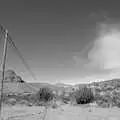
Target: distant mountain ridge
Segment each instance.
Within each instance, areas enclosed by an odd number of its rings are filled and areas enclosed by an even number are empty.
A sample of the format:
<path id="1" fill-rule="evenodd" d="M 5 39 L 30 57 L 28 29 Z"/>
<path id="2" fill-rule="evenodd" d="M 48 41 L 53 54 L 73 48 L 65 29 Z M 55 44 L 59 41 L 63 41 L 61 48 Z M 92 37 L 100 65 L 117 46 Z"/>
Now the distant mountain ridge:
<path id="1" fill-rule="evenodd" d="M 97 82 L 93 82 L 89 84 L 90 83 L 84 83 L 86 84 L 81 83 L 83 84 L 78 84 L 72 85 L 61 83 L 54 84 L 44 83 L 38 82 L 40 83 L 28 83 L 31 85 L 38 88 L 43 87 L 56 87 L 61 88 L 72 87 L 76 88 L 75 87 L 79 88 L 77 87 L 90 86 L 95 86 L 107 84 L 109 85 L 110 84 L 118 84 L 116 85 L 120 84 L 120 79 L 118 78 L 115 79 L 102 81 Z"/>
<path id="2" fill-rule="evenodd" d="M 110 80 L 101 81 L 97 82 L 93 82 L 89 84 L 80 84 L 72 85 L 61 83 L 52 84 L 39 82 L 37 83 L 29 82 L 25 82 L 20 76 L 16 74 L 13 70 L 10 69 L 6 71 L 5 74 L 4 87 L 4 91 L 7 93 L 20 93 L 18 92 L 24 93 L 28 93 L 26 92 L 30 93 L 35 92 L 39 90 L 39 88 L 46 87 L 51 88 L 53 90 L 58 91 L 62 91 L 68 89 L 69 89 L 71 92 L 72 88 L 77 88 L 82 87 L 87 85 L 88 86 L 102 87 L 101 88 L 101 90 L 104 86 L 104 88 L 111 87 L 113 88 L 120 87 L 120 78 L 118 78 Z M 2 79 L 1 75 L 1 71 L 0 74 L 0 79 Z"/>
<path id="3" fill-rule="evenodd" d="M 54 86 L 63 87 L 69 87 L 74 85 L 72 85 L 61 83 L 57 83 L 53 85 L 56 85 Z"/>

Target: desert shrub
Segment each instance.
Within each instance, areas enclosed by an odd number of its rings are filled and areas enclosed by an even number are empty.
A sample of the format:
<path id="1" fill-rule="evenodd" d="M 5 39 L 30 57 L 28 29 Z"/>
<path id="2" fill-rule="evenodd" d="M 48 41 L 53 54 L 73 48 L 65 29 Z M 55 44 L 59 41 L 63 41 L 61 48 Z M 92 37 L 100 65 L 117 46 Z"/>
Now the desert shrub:
<path id="1" fill-rule="evenodd" d="M 21 100 L 17 101 L 17 104 L 29 106 L 31 107 L 33 104 L 30 102 L 26 100 Z"/>
<path id="2" fill-rule="evenodd" d="M 53 103 L 52 106 L 53 109 L 55 109 L 59 106 L 55 103 Z"/>
<path id="3" fill-rule="evenodd" d="M 104 108 L 108 108 L 109 107 L 109 103 L 108 102 L 104 102 L 100 104 L 100 107 Z"/>
<path id="4" fill-rule="evenodd" d="M 63 103 L 67 104 L 70 100 L 70 95 L 68 93 L 67 96 L 65 92 L 63 92 L 60 96 L 60 101 L 61 99 Z"/>
<path id="5" fill-rule="evenodd" d="M 120 102 L 120 96 L 119 98 L 120 95 L 113 92 L 108 91 L 110 92 L 106 92 L 102 95 L 99 95 L 98 99 L 96 101 L 99 106 L 101 106 L 101 107 L 106 105 L 106 107 L 118 106 L 119 108 Z"/>
<path id="6" fill-rule="evenodd" d="M 95 97 L 96 103 L 101 107 L 111 107 L 109 106 L 114 107 L 115 106 L 120 108 L 120 92 L 112 91 L 114 92 L 108 92 L 106 91 L 103 95 L 97 94 Z"/>
<path id="7" fill-rule="evenodd" d="M 63 95 L 62 100 L 66 105 L 70 100 L 70 97 L 68 96 L 64 96 Z"/>
<path id="8" fill-rule="evenodd" d="M 45 88 L 40 88 L 36 95 L 36 97 L 37 101 L 41 101 L 48 102 L 52 100 L 54 96 L 51 89 L 44 87 Z"/>
<path id="9" fill-rule="evenodd" d="M 86 104 L 92 102 L 93 102 L 94 98 L 93 92 L 92 92 L 91 88 L 83 87 L 84 88 L 79 88 L 78 91 L 77 89 L 75 93 L 74 93 L 77 104 Z"/>
<path id="10" fill-rule="evenodd" d="M 94 97 L 95 102 L 96 101 L 98 101 L 102 98 L 101 97 L 100 93 L 96 93 Z"/>
<path id="11" fill-rule="evenodd" d="M 45 106 L 46 105 L 45 101 L 39 101 L 39 103 L 38 101 L 36 105 L 41 106 Z"/>
<path id="12" fill-rule="evenodd" d="M 16 99 L 12 98 L 7 100 L 7 104 L 14 105 L 16 104 Z"/>
<path id="13" fill-rule="evenodd" d="M 22 105 L 27 105 L 28 103 L 28 101 L 26 100 L 20 100 L 18 103 Z"/>
<path id="14" fill-rule="evenodd" d="M 33 94 L 24 94 L 21 96 L 22 100 L 30 101 L 32 99 L 30 99 L 32 95 Z"/>
<path id="15" fill-rule="evenodd" d="M 25 105 L 30 107 L 33 106 L 33 103 L 32 103 L 28 101 L 26 101 Z"/>
<path id="16" fill-rule="evenodd" d="M 101 107 L 106 108 L 110 107 L 111 104 L 112 106 L 112 100 L 110 96 L 108 95 L 103 95 L 98 97 L 100 98 L 96 100 L 97 105 Z"/>
<path id="17" fill-rule="evenodd" d="M 115 105 L 116 106 L 120 108 L 120 92 L 114 92 L 113 97 L 113 99 L 112 100 Z"/>

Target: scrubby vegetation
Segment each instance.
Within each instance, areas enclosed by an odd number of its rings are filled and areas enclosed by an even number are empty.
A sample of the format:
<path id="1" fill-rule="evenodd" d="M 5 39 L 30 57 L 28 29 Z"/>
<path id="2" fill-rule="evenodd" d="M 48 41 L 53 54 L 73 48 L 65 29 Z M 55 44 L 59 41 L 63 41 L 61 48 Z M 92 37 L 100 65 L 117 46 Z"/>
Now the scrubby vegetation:
<path id="1" fill-rule="evenodd" d="M 77 104 L 86 104 L 92 102 L 93 102 L 94 98 L 91 88 L 83 87 L 84 88 L 79 88 L 79 89 L 74 92 L 76 93 L 74 93 Z"/>
<path id="2" fill-rule="evenodd" d="M 51 102 L 53 100 L 54 94 L 53 94 L 51 89 L 44 87 L 45 88 L 40 88 L 39 91 L 33 94 L 24 95 L 22 98 L 24 98 L 21 100 L 26 100 L 33 105 L 38 106 L 44 106 L 49 104 L 49 102 Z"/>
<path id="3" fill-rule="evenodd" d="M 36 95 L 37 99 L 37 100 L 42 101 L 43 101 L 47 102 L 52 100 L 54 96 L 52 92 L 52 90 L 49 90 L 51 89 L 44 87 L 46 88 L 40 88 L 40 89 Z"/>
<path id="4" fill-rule="evenodd" d="M 116 107 L 114 106 L 119 107 L 120 107 L 120 92 L 113 91 L 111 92 L 106 92 L 103 94 L 98 94 L 96 97 L 96 101 L 99 106 L 104 107 Z"/>
<path id="5" fill-rule="evenodd" d="M 71 100 L 70 95 L 70 94 L 64 91 L 63 91 L 61 95 L 59 96 L 61 101 L 66 104 Z"/>
<path id="6" fill-rule="evenodd" d="M 5 104 L 9 104 L 13 105 L 18 104 L 30 106 L 34 105 L 37 106 L 44 106 L 50 102 L 53 98 L 54 96 L 51 90 L 47 88 L 40 88 L 40 89 L 37 93 L 31 94 L 25 94 L 17 95 L 19 94 L 15 95 L 10 95 L 4 96 L 4 102 Z"/>
<path id="7" fill-rule="evenodd" d="M 113 107 L 115 106 L 120 108 L 120 81 L 119 79 L 115 79 L 106 81 L 99 82 L 95 82 L 88 85 L 87 84 L 85 85 L 80 84 L 79 88 L 72 90 L 76 86 L 69 86 L 70 88 L 70 92 L 67 87 L 65 89 L 64 84 L 62 87 L 62 83 L 60 86 L 51 85 L 50 88 L 48 83 L 48 85 L 43 87 L 41 83 L 41 87 L 39 90 L 34 87 L 35 86 L 30 85 L 23 80 L 20 76 L 16 74 L 13 70 L 9 69 L 10 70 L 7 70 L 5 74 L 4 87 L 4 96 L 4 103 L 14 105 L 19 103 L 20 104 L 24 104 L 28 106 L 37 105 L 37 106 L 46 105 L 46 104 L 51 102 L 53 99 L 54 98 L 58 101 L 62 101 L 62 103 L 67 104 L 69 104 L 71 100 L 78 104 L 85 104 L 90 103 L 94 101 L 96 102 L 98 106 L 103 107 Z M 93 95 L 92 89 L 93 85 L 95 89 L 95 95 Z M 54 103 L 53 108 L 57 107 L 56 106 L 56 103 Z"/>
<path id="8" fill-rule="evenodd" d="M 98 83 L 97 84 L 95 87 L 96 87 L 96 92 L 95 99 L 97 104 L 101 107 L 115 107 L 113 106 L 118 107 L 120 107 L 120 80 L 118 79 L 114 79 L 116 80 L 111 80 Z"/>

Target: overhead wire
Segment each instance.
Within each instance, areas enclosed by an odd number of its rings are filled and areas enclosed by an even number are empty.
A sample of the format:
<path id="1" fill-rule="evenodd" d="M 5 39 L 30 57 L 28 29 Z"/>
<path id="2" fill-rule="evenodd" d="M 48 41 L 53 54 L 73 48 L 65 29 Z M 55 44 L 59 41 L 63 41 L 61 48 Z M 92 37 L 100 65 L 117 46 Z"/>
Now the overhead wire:
<path id="1" fill-rule="evenodd" d="M 16 54 L 17 55 L 18 55 L 21 60 L 23 64 L 26 68 L 30 74 L 33 79 L 36 80 L 37 80 L 37 79 L 35 75 L 27 63 L 19 49 L 17 47 L 15 43 L 12 39 L 12 38 L 8 33 L 8 39 L 7 37 L 8 42 L 12 47 L 14 50 Z M 1 24 L 0 25 L 0 30 L 2 34 L 5 33 L 5 30 Z"/>
<path id="2" fill-rule="evenodd" d="M 2 113 L 2 109 L 3 95 L 3 87 L 4 89 L 3 83 L 4 77 L 5 73 L 4 75 L 5 71 L 5 67 L 6 61 L 5 63 L 6 59 L 7 51 L 7 47 L 8 43 L 7 45 L 8 42 L 16 52 L 14 53 L 18 53 L 17 54 L 20 58 L 22 61 L 22 62 L 25 66 L 35 81 L 36 79 L 37 81 L 36 77 L 28 65 L 20 51 L 16 46 L 16 45 L 13 41 L 10 35 L 9 35 L 7 30 L 3 28 L 3 27 L 0 23 L 0 43 L 2 39 L 3 36 L 5 39 L 4 46 L 3 57 L 2 66 L 1 64 L 2 68 L 2 79 L 1 84 L 1 88 L 0 92 L 1 90 L 0 97 L 0 119 L 2 119 L 3 118 Z"/>
<path id="3" fill-rule="evenodd" d="M 10 45 L 11 47 L 12 45 L 12 47 L 15 51 L 15 52 L 19 57 L 21 60 L 23 64 L 29 72 L 31 76 L 34 80 L 38 80 L 37 79 L 35 75 L 27 63 L 19 49 L 17 47 L 14 41 L 13 41 L 11 36 L 7 33 L 7 43 L 11 44 Z M 6 34 L 6 31 L 0 23 L 0 35 Z M 47 108 L 45 109 L 44 118 L 42 119 L 45 119 L 47 112 Z M 2 96 L 0 102 L 1 103 L 2 103 Z M 29 86 L 33 88 L 32 86 L 27 84 Z M 0 109 L 1 111 L 1 106 L 0 105 Z M 33 89 L 38 90 L 36 88 Z M 1 93 L 3 96 L 2 92 Z M 4 80 L 4 77 L 3 78 Z M 2 83 L 2 85 L 3 85 L 3 84 Z M 2 88 L 2 90 L 3 90 L 3 89 Z M 1 104 L 1 105 L 2 105 L 3 104 Z M 1 112 L 0 113 L 1 115 Z"/>
<path id="4" fill-rule="evenodd" d="M 34 80 L 38 80 L 37 79 L 35 75 L 27 63 L 19 49 L 17 48 L 15 43 L 13 41 L 10 35 L 8 35 L 8 43 L 12 46 L 15 51 L 15 52 L 20 58 L 23 64 L 27 69 L 33 78 Z"/>

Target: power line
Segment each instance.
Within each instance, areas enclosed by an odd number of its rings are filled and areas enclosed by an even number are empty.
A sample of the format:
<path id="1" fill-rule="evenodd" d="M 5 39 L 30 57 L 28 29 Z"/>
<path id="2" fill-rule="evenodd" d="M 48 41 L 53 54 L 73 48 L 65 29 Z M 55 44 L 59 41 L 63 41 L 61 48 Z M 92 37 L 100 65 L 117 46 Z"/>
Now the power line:
<path id="1" fill-rule="evenodd" d="M 8 33 L 8 31 L 3 28 L 1 24 L 0 27 L 0 36 L 2 40 L 2 37 L 1 37 L 4 33 L 4 49 L 3 53 L 2 66 L 1 64 L 2 68 L 2 76 L 1 87 L 0 102 L 0 120 L 2 119 L 2 109 L 3 95 L 3 91 L 4 85 L 2 84 L 4 84 L 5 70 L 6 61 L 7 53 L 7 47 L 8 43 L 12 46 L 13 50 L 14 48 L 17 54 L 20 58 L 22 61 L 22 62 L 30 73 L 31 75 L 34 79 L 35 81 L 36 79 L 36 77 L 26 62 L 24 58 L 19 50 L 16 46 L 16 45 L 13 41 L 11 37 Z"/>
<path id="2" fill-rule="evenodd" d="M 16 45 L 13 41 L 11 37 L 11 36 L 8 35 L 8 41 L 11 46 L 12 46 L 16 53 L 20 58 L 22 62 L 25 66 L 31 75 L 34 79 L 35 80 L 37 80 L 36 77 L 27 63 L 20 51 L 16 46 Z"/>
<path id="3" fill-rule="evenodd" d="M 17 55 L 18 55 L 21 60 L 23 64 L 29 72 L 33 79 L 36 80 L 37 80 L 36 76 L 35 75 L 27 63 L 19 49 L 18 49 L 16 45 L 12 39 L 12 38 L 8 33 L 8 42 L 12 47 Z M 5 33 L 5 30 L 2 25 L 0 25 L 0 29 L 2 33 Z"/>

